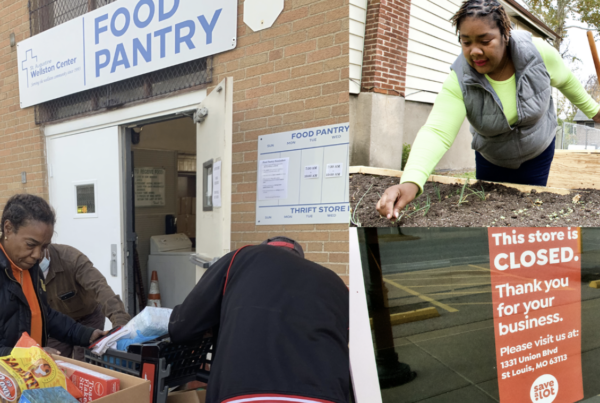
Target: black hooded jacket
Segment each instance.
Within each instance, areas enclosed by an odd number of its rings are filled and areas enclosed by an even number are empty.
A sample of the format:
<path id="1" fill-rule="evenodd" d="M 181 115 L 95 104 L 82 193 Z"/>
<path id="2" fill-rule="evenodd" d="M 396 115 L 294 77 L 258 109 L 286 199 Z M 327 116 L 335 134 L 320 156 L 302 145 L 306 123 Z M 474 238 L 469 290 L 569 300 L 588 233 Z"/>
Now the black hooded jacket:
<path id="1" fill-rule="evenodd" d="M 0 356 L 8 356 L 21 336 L 23 332 L 31 333 L 31 312 L 28 302 L 20 284 L 14 277 L 9 261 L 0 248 Z M 50 308 L 47 302 L 42 273 L 38 264 L 29 270 L 31 278 L 42 311 L 42 347 L 46 346 L 49 334 L 57 340 L 80 346 L 87 346 L 94 329 L 77 323 L 71 318 Z"/>
<path id="2" fill-rule="evenodd" d="M 234 397 L 261 394 L 277 394 L 317 399 L 338 403 L 348 403 L 350 386 L 348 338 L 349 320 L 349 291 L 339 276 L 332 271 L 280 247 L 267 245 L 242 247 L 230 267 L 235 251 L 226 255 L 209 268 L 182 304 L 174 308 L 169 325 L 169 334 L 173 342 L 188 342 L 199 338 L 209 329 L 219 327 L 207 393 L 207 403 L 219 403 Z"/>

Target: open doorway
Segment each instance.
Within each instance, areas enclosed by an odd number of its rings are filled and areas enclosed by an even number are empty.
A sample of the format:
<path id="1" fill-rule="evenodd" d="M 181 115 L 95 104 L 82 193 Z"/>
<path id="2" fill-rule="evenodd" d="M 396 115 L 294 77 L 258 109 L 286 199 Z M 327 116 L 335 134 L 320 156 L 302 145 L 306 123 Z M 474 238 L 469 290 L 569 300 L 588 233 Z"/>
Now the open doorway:
<path id="1" fill-rule="evenodd" d="M 136 237 L 134 253 L 133 270 L 138 270 L 138 276 L 134 275 L 137 300 L 135 306 L 139 307 L 140 297 L 144 300 L 148 293 L 152 271 L 157 271 L 161 295 L 161 306 L 172 308 L 182 302 L 195 283 L 197 269 L 189 260 L 190 255 L 195 252 L 196 222 L 196 143 L 197 139 L 196 125 L 189 116 L 155 123 L 143 124 L 130 128 L 132 183 L 132 227 Z"/>
<path id="2" fill-rule="evenodd" d="M 208 96 L 205 89 L 109 112 L 45 127 L 49 196 L 57 217 L 53 242 L 73 246 L 88 256 L 116 294 L 120 295 L 131 314 L 139 313 L 140 304 L 136 300 L 135 267 L 139 268 L 139 284 L 144 286 L 143 301 L 148 290 L 148 265 L 152 250 L 150 240 L 152 236 L 167 236 L 167 216 L 180 214 L 179 226 L 170 218 L 169 230 L 187 235 L 187 251 L 183 260 L 188 261 L 193 251 L 210 261 L 229 252 L 231 241 L 232 114 L 233 78 L 228 78 L 221 81 Z M 158 265 L 168 270 L 168 275 L 158 278 L 161 295 L 175 295 L 182 301 L 204 272 L 204 264 L 196 266 L 190 281 L 185 278 L 186 270 L 177 270 L 180 265 L 174 263 Z M 134 175 L 134 168 L 158 168 L 157 174 L 162 174 L 163 195 L 158 195 L 161 185 L 149 183 L 152 196 L 144 200 L 160 203 L 136 207 Z M 190 196 L 185 209 L 181 210 L 181 199 Z M 182 215 L 192 216 L 196 205 L 196 221 L 192 217 L 181 220 Z M 198 177 L 197 181 L 192 166 L 195 157 Z M 195 228 L 207 228 L 211 231 L 196 231 Z M 175 279 L 173 289 L 169 288 L 171 279 Z M 176 288 L 183 283 L 188 289 Z M 192 200 L 198 192 L 197 203 Z M 215 204 L 215 194 L 220 196 Z"/>

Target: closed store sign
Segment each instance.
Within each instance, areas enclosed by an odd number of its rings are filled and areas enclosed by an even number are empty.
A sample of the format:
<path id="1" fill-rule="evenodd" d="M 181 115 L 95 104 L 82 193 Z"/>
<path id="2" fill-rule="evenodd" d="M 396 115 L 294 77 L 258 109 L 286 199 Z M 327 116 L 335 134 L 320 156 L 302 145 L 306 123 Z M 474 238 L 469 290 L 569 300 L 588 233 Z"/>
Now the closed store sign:
<path id="1" fill-rule="evenodd" d="M 580 401 L 583 397 L 581 346 L 581 255 L 579 228 L 488 228 L 492 295 L 497 367 L 500 402 L 536 402 L 543 403 Z"/>
<path id="2" fill-rule="evenodd" d="M 222 0 L 218 2 L 171 0 L 120 0 L 76 18 L 18 43 L 18 64 L 20 99 L 22 108 L 175 65 L 233 49 L 236 45 L 237 0 Z"/>

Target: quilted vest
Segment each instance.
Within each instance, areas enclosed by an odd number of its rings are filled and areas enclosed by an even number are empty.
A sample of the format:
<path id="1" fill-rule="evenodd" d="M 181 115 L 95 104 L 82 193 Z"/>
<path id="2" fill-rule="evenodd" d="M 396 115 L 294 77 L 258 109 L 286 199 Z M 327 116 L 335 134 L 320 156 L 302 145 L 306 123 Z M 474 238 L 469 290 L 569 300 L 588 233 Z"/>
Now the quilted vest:
<path id="1" fill-rule="evenodd" d="M 459 55 L 451 67 L 456 73 L 461 89 L 473 137 L 472 148 L 480 153 L 493 164 L 516 170 L 522 163 L 539 155 L 549 146 L 555 135 L 557 120 L 551 93 L 550 76 L 539 52 L 533 43 L 529 32 L 521 31 L 512 31 L 508 46 L 515 69 L 518 120 L 512 127 L 504 115 L 501 101 L 484 75 L 480 74 L 469 65 L 463 54 Z"/>

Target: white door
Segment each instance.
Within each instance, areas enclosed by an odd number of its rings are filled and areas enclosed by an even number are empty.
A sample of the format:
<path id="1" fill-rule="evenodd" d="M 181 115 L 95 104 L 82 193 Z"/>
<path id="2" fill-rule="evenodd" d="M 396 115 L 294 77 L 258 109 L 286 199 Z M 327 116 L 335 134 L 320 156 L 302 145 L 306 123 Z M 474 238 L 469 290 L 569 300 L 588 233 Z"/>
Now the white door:
<path id="1" fill-rule="evenodd" d="M 220 257 L 230 251 L 231 231 L 232 146 L 232 114 L 233 78 L 226 78 L 210 93 L 198 107 L 208 109 L 208 114 L 203 122 L 197 124 L 197 166 L 196 249 L 197 253 L 209 258 Z"/>
<path id="2" fill-rule="evenodd" d="M 57 219 L 53 243 L 70 245 L 83 252 L 102 273 L 115 293 L 124 299 L 123 238 L 123 222 L 121 213 L 122 197 L 122 158 L 119 127 L 114 126 L 93 131 L 60 137 L 60 136 L 47 137 L 47 152 L 50 202 L 56 212 Z"/>

